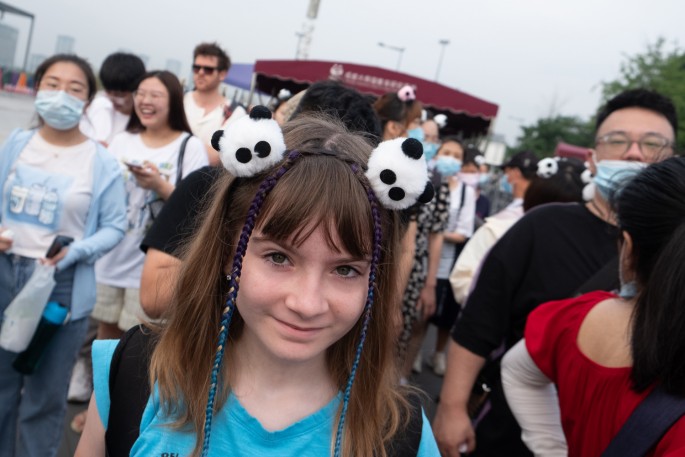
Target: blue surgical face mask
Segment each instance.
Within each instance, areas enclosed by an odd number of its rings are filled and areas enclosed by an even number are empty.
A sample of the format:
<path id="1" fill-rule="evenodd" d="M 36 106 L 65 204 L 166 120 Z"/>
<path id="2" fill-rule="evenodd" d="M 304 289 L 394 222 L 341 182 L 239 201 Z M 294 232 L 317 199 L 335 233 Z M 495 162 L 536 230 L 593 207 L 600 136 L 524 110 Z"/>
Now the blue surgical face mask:
<path id="1" fill-rule="evenodd" d="M 424 158 L 428 161 L 429 161 L 434 158 L 438 150 L 438 144 L 434 143 L 429 143 L 423 142 L 423 144 Z"/>
<path id="2" fill-rule="evenodd" d="M 422 127 L 418 127 L 407 131 L 407 134 L 408 138 L 413 138 L 418 140 L 419 141 L 423 142 L 424 138 L 424 133 Z"/>
<path id="3" fill-rule="evenodd" d="M 82 115 L 85 106 L 85 102 L 63 91 L 45 90 L 38 90 L 34 104 L 39 115 L 44 122 L 51 127 L 58 130 L 68 130 L 77 126 Z"/>
<path id="4" fill-rule="evenodd" d="M 511 184 L 509 182 L 507 178 L 506 174 L 500 178 L 500 190 L 505 193 L 509 194 L 513 194 L 513 188 Z"/>
<path id="5" fill-rule="evenodd" d="M 626 283 L 621 284 L 621 287 L 618 295 L 625 300 L 629 300 L 635 297 L 638 293 L 637 284 L 634 280 Z"/>
<path id="6" fill-rule="evenodd" d="M 454 175 L 458 173 L 461 169 L 461 161 L 450 156 L 439 156 L 436 161 L 435 167 L 438 171 L 443 177 L 449 177 Z"/>
<path id="7" fill-rule="evenodd" d="M 648 165 L 642 162 L 618 160 L 603 160 L 596 162 L 596 167 L 597 171 L 594 177 L 594 182 L 597 189 L 605 200 L 609 200 L 620 186 L 628 180 L 632 178 Z"/>
<path id="8" fill-rule="evenodd" d="M 480 173 L 479 178 L 479 186 L 482 187 L 486 184 L 487 184 L 489 180 L 489 176 L 485 173 Z"/>

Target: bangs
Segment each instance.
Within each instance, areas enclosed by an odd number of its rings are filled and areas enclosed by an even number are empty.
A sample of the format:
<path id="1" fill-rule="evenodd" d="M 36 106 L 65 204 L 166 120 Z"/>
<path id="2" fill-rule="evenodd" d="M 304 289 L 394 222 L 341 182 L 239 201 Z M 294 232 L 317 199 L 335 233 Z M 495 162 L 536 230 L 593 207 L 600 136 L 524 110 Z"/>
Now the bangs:
<path id="1" fill-rule="evenodd" d="M 255 226 L 265 235 L 276 240 L 288 241 L 297 246 L 301 245 L 317 228 L 321 227 L 329 247 L 338 253 L 344 251 L 357 258 L 366 258 L 371 255 L 374 229 L 370 203 L 364 188 L 347 163 L 334 157 L 320 156 L 303 156 L 280 180 L 266 199 Z"/>

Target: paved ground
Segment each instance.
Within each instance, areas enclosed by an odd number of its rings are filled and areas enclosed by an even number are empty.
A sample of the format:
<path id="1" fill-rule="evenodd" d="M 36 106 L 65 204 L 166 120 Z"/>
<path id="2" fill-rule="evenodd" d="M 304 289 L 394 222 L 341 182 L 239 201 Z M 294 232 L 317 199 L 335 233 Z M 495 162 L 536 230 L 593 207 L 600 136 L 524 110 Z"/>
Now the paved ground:
<path id="1" fill-rule="evenodd" d="M 32 96 L 11 93 L 0 91 L 0 142 L 4 142 L 11 131 L 18 127 L 26 128 L 31 126 L 34 115 L 34 97 Z"/>

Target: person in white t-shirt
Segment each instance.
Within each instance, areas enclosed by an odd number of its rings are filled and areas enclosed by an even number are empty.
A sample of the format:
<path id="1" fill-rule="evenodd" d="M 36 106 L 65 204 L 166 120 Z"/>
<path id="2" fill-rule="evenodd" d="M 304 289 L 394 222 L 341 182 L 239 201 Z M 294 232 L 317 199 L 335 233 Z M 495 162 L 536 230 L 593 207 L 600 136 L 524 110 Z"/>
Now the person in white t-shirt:
<path id="1" fill-rule="evenodd" d="M 87 136 L 101 143 L 106 147 L 110 144 L 115 135 L 125 130 L 133 110 L 133 97 L 132 93 L 141 77 L 145 74 L 145 67 L 143 61 L 136 55 L 125 53 L 113 53 L 104 60 L 99 72 L 99 77 L 104 89 L 88 106 L 80 123 L 80 130 Z"/>
<path id="2" fill-rule="evenodd" d="M 108 150 L 121 162 L 126 190 L 127 214 L 127 231 L 122 242 L 96 263 L 96 277 L 98 285 L 98 295 L 93 317 L 99 320 L 98 338 L 119 338 L 124 331 L 137 324 L 145 317 L 139 301 L 139 291 L 144 255 L 139 246 L 154 217 L 174 189 L 179 179 L 208 163 L 203 144 L 198 138 L 192 136 L 183 109 L 182 88 L 176 76 L 166 70 L 146 73 L 134 93 L 134 110 L 125 132 L 115 136 Z"/>
<path id="3" fill-rule="evenodd" d="M 231 62 L 229 57 L 223 49 L 216 43 L 201 43 L 194 49 L 193 58 L 193 74 L 194 90 L 186 94 L 184 98 L 184 104 L 186 116 L 193 134 L 200 138 L 205 146 L 209 160 L 212 165 L 218 165 L 220 161 L 218 153 L 211 145 L 211 139 L 214 132 L 224 128 L 230 121 L 246 114 L 245 109 L 238 105 L 234 106 L 220 93 L 220 84 L 225 78 L 230 68 Z"/>

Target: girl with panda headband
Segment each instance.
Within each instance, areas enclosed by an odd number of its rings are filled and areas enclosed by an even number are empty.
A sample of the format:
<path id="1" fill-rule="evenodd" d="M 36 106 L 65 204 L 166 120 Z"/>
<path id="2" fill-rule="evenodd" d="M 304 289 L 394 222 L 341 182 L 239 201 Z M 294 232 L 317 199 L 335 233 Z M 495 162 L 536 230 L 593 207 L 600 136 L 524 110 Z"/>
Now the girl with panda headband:
<path id="1" fill-rule="evenodd" d="M 433 195 L 419 141 L 402 138 L 380 144 L 375 150 L 363 138 L 324 118 L 301 117 L 285 125 L 283 136 L 265 107 L 255 107 L 249 116 L 216 133 L 212 142 L 230 173 L 223 177 L 197 236 L 188 247 L 170 313 L 156 340 L 149 367 L 152 392 L 140 420 L 140 433 L 130 449 L 131 455 L 307 455 L 361 456 L 439 455 L 430 427 L 414 397 L 398 385 L 393 320 L 398 313 L 396 255 L 399 239 L 397 210 L 429 201 Z M 110 442 L 104 436 L 109 416 L 109 365 L 116 342 L 103 342 L 95 346 L 95 393 L 89 418 L 76 455 L 103 455 Z"/>

